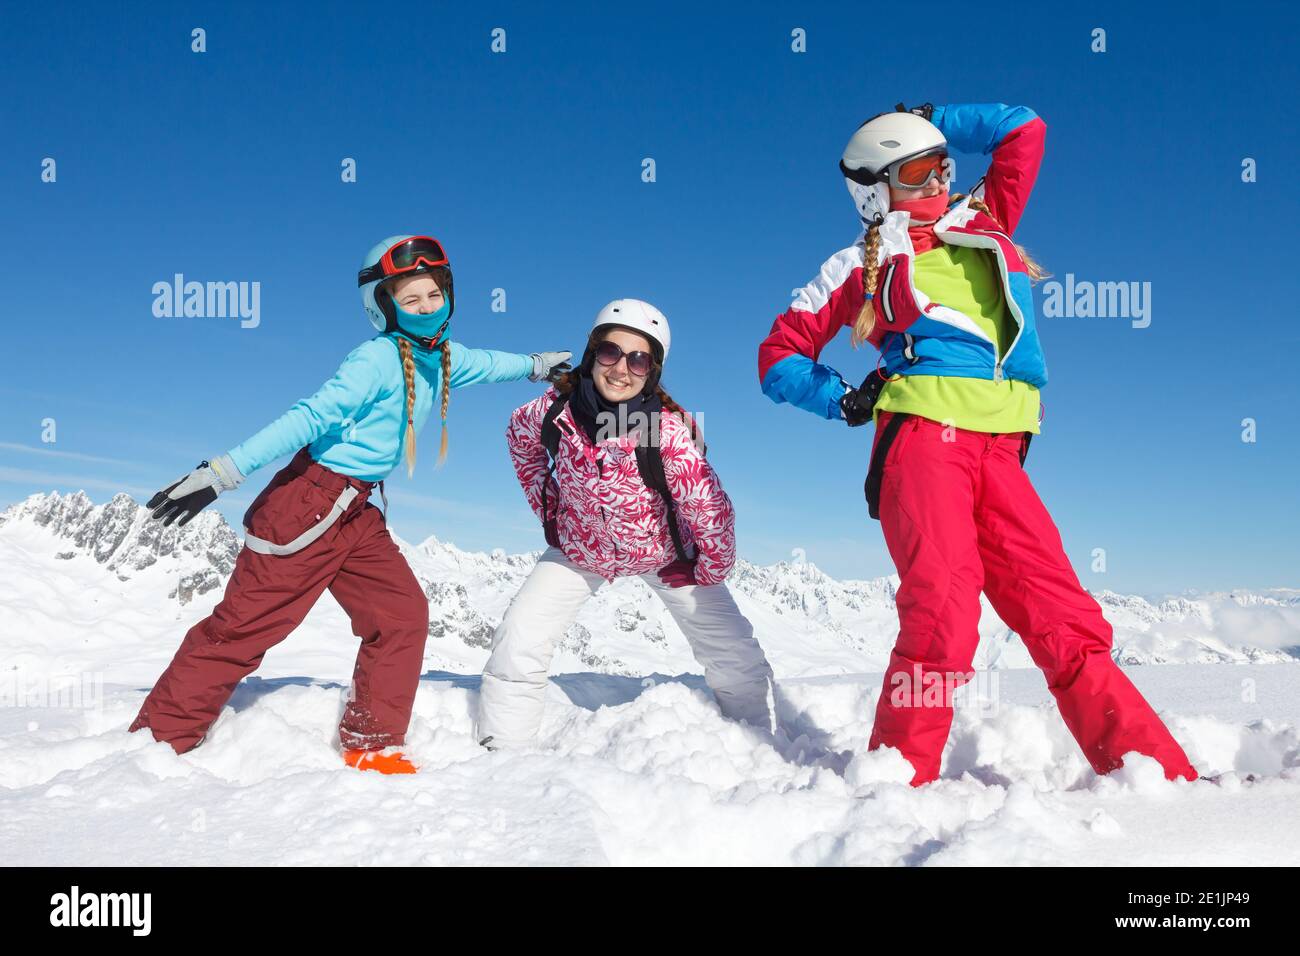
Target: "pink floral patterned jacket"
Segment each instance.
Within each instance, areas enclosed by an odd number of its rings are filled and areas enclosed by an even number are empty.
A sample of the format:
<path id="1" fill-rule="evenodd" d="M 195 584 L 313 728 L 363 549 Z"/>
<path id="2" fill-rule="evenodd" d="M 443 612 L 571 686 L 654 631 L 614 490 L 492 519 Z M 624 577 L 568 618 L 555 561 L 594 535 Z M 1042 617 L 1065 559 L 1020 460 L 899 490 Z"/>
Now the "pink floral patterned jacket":
<path id="1" fill-rule="evenodd" d="M 653 572 L 677 559 L 667 524 L 666 506 L 659 494 L 644 485 L 635 457 L 636 433 L 592 444 L 566 405 L 556 419 L 561 436 L 547 504 L 554 516 L 561 550 L 575 563 L 608 579 Z M 696 579 L 701 586 L 722 583 L 735 562 L 734 509 L 716 474 L 692 438 L 687 424 L 677 415 L 665 412 L 660 417 L 660 453 L 678 514 L 680 535 L 688 553 L 697 554 Z M 507 431 L 508 450 L 530 507 L 544 521 L 542 495 L 550 460 L 541 440 L 542 420 L 558 393 L 551 387 L 543 396 L 513 411 Z"/>

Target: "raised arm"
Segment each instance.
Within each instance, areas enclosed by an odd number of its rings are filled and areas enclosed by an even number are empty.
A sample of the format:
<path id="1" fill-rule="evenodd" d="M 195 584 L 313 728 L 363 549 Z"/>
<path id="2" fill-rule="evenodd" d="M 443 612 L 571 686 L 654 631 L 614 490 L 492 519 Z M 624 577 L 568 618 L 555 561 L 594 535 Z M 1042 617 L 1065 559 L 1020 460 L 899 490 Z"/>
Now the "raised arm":
<path id="1" fill-rule="evenodd" d="M 840 251 L 824 263 L 818 275 L 802 289 L 789 309 L 776 319 L 768 336 L 759 346 L 759 376 L 763 393 L 777 403 L 787 402 L 827 419 L 838 420 L 842 418 L 839 402 L 849 387 L 837 371 L 818 362 L 821 351 L 841 329 L 854 323 L 863 302 L 862 277 L 863 247 L 859 244 Z"/>
<path id="2" fill-rule="evenodd" d="M 1014 234 L 1036 180 L 1043 156 L 1046 126 L 1042 119 L 1027 107 L 996 104 L 958 104 L 935 107 L 931 119 L 951 145 L 959 151 L 974 154 L 992 155 L 992 160 L 984 179 L 983 199 L 1008 234 Z"/>
<path id="3" fill-rule="evenodd" d="M 696 548 L 695 582 L 701 585 L 720 584 L 731 571 L 735 561 L 734 508 L 715 471 L 692 439 L 687 426 L 674 419 L 671 425 L 666 420 L 661 432 L 663 443 L 661 451 L 665 475 L 679 516 L 692 533 Z"/>
<path id="4" fill-rule="evenodd" d="M 345 359 L 333 377 L 311 396 L 296 403 L 284 414 L 230 451 L 229 457 L 244 476 L 278 458 L 314 441 L 350 419 L 355 420 L 361 410 L 375 399 L 383 381 L 383 370 L 374 339 L 355 348 Z"/>

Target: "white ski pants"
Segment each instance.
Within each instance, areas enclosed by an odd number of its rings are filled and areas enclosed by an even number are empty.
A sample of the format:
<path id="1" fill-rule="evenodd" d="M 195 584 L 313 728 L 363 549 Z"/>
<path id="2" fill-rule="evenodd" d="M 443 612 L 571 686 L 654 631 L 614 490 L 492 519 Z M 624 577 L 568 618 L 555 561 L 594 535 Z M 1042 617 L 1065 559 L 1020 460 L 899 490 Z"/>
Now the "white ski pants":
<path id="1" fill-rule="evenodd" d="M 492 747 L 511 748 L 534 744 L 543 716 L 551 658 L 555 647 L 588 598 L 593 595 L 605 579 L 574 564 L 552 546 L 542 556 L 512 602 L 494 636 L 491 656 L 482 675 L 477 740 L 492 738 Z M 769 689 L 773 673 L 748 621 L 741 613 L 725 584 L 674 588 L 665 585 L 654 573 L 641 576 L 662 600 L 687 639 L 724 716 L 770 731 Z"/>

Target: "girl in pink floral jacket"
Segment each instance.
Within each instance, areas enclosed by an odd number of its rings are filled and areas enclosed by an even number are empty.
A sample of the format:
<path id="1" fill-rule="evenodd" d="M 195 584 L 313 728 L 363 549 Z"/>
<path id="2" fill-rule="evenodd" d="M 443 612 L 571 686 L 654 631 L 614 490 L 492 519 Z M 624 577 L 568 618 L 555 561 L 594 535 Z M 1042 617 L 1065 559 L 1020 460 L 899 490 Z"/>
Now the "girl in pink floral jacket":
<path id="1" fill-rule="evenodd" d="M 734 510 L 698 439 L 695 423 L 658 384 L 670 343 L 669 323 L 659 310 L 638 299 L 612 301 L 598 314 L 580 367 L 559 377 L 545 395 L 513 412 L 507 434 L 510 455 L 529 504 L 542 522 L 549 545 L 498 626 L 483 677 L 479 719 L 479 740 L 492 749 L 526 746 L 534 741 L 543 716 L 550 661 L 555 646 L 587 600 L 606 581 L 637 574 L 659 595 L 689 642 L 723 714 L 771 731 L 769 695 L 772 671 L 746 620 L 723 582 L 735 561 Z"/>

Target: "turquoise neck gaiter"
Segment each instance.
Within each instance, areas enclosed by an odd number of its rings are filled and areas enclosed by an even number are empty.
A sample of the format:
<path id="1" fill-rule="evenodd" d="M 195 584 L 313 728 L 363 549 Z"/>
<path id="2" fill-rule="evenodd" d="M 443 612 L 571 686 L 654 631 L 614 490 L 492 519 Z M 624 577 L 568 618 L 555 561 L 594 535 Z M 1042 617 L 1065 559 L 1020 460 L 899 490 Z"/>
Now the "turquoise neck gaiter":
<path id="1" fill-rule="evenodd" d="M 415 339 L 417 344 L 427 348 L 435 344 L 431 341 L 437 336 L 439 342 L 449 338 L 449 326 L 444 328 L 450 314 L 450 303 L 445 300 L 443 306 L 434 313 L 422 314 L 406 312 L 399 304 L 393 302 L 399 334 L 404 332 L 407 338 Z"/>

